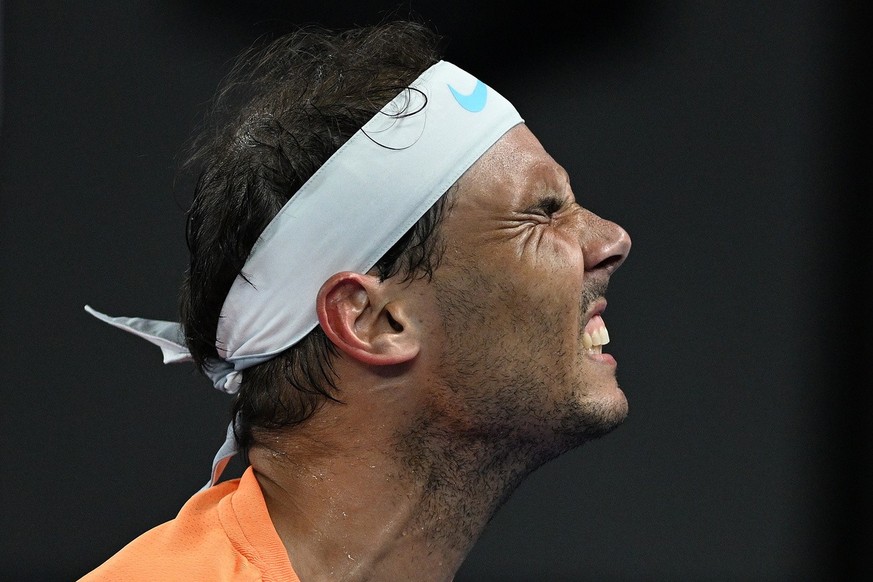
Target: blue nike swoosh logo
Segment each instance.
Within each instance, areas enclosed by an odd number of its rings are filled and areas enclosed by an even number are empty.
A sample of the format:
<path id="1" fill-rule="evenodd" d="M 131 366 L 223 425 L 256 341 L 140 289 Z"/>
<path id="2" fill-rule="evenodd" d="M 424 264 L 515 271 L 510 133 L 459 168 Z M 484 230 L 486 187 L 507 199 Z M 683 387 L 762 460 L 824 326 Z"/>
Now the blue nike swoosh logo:
<path id="1" fill-rule="evenodd" d="M 477 79 L 476 85 L 471 93 L 467 94 L 462 94 L 449 84 L 448 86 L 454 98 L 463 109 L 475 113 L 481 111 L 485 107 L 487 95 L 487 87 L 484 83 Z"/>

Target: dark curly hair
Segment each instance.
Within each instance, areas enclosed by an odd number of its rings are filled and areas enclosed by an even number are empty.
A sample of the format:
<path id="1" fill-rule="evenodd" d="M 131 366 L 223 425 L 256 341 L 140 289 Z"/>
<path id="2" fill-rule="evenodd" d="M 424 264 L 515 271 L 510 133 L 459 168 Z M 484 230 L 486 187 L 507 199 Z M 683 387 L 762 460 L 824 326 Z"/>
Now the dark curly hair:
<path id="1" fill-rule="evenodd" d="M 440 58 L 441 37 L 421 23 L 402 20 L 339 32 L 313 27 L 302 28 L 242 54 L 217 93 L 205 129 L 192 144 L 192 152 L 184 167 L 193 168 L 198 176 L 187 218 L 186 236 L 191 262 L 181 289 L 180 309 L 187 344 L 201 372 L 210 358 L 217 358 L 216 329 L 224 299 L 261 232 L 287 201 L 334 152 L 386 104 Z M 318 326 L 303 339 L 269 361 L 246 370 L 231 413 L 237 418 L 236 439 L 244 452 L 276 430 L 301 424 L 327 399 L 339 400 L 332 365 L 337 350 Z M 437 229 L 450 198 L 444 195 L 381 259 L 374 269 L 382 279 L 398 276 L 408 279 L 432 276 L 442 252 Z"/>

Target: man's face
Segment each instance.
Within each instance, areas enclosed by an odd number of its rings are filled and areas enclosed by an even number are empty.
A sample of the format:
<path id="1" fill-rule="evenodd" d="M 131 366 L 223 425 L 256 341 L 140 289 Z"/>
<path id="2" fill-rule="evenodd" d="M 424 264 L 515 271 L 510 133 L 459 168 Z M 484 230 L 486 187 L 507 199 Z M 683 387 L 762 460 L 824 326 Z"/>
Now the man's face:
<path id="1" fill-rule="evenodd" d="M 448 389 L 431 404 L 453 419 L 459 430 L 504 435 L 516 441 L 542 444 L 548 457 L 609 431 L 625 419 L 628 404 L 616 380 L 616 361 L 594 344 L 603 342 L 605 327 L 600 314 L 606 307 L 604 296 L 610 275 L 623 262 L 630 248 L 630 238 L 618 225 L 602 219 L 577 205 L 565 171 L 549 156 L 526 126 L 518 125 L 497 142 L 459 181 L 453 204 L 441 227 L 446 250 L 431 285 L 439 319 L 438 373 Z"/>

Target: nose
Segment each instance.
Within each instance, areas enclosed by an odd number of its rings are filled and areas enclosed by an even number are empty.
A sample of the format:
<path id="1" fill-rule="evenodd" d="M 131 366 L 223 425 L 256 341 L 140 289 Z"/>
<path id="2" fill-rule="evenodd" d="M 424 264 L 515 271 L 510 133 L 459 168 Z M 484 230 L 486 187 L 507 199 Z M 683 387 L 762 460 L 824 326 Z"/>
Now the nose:
<path id="1" fill-rule="evenodd" d="M 589 211 L 583 210 L 585 214 L 583 221 L 581 239 L 584 256 L 585 272 L 601 272 L 608 276 L 618 269 L 628 256 L 631 246 L 631 240 L 629 235 L 622 227 L 615 223 L 604 219 Z"/>

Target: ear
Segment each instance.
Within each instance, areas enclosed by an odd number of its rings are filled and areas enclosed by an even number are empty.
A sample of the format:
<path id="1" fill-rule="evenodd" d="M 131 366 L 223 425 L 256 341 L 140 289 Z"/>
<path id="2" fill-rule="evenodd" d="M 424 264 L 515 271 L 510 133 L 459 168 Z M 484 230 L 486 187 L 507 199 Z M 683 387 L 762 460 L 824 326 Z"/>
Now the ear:
<path id="1" fill-rule="evenodd" d="M 393 286 L 387 286 L 376 277 L 350 272 L 342 272 L 334 275 L 323 284 L 317 296 L 317 313 L 320 325 L 330 340 L 345 354 L 365 364 L 382 366 L 400 364 L 412 360 L 420 350 L 419 332 L 412 322 L 402 298 L 391 297 Z"/>

